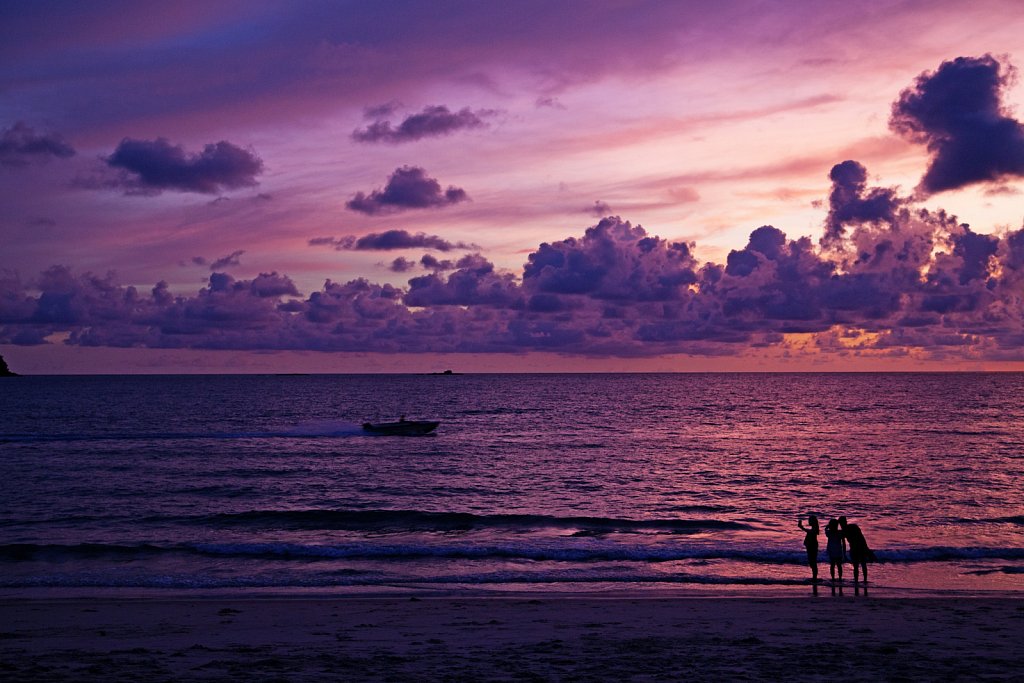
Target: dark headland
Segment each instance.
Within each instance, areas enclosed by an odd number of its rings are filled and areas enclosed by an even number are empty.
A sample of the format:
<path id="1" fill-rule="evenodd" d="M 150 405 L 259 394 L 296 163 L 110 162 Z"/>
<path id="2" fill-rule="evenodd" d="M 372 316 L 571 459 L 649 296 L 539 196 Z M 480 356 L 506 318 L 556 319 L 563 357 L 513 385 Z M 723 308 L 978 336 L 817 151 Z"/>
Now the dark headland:
<path id="1" fill-rule="evenodd" d="M 0 377 L 13 377 L 18 375 L 10 370 L 2 356 L 0 356 Z"/>

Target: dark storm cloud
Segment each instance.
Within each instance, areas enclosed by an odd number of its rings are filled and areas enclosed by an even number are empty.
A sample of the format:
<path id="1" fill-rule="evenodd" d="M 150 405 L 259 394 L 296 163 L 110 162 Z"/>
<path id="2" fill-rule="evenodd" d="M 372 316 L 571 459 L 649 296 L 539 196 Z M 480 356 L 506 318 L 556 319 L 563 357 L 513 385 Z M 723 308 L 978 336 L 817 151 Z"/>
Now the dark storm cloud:
<path id="1" fill-rule="evenodd" d="M 35 160 L 43 160 L 51 157 L 62 158 L 68 158 L 75 155 L 73 147 L 57 134 L 52 133 L 40 134 L 23 122 L 19 121 L 9 128 L 0 131 L 0 165 L 9 166 L 24 166 Z"/>
<path id="2" fill-rule="evenodd" d="M 892 222 L 901 203 L 893 189 L 885 188 L 877 188 L 867 189 L 867 172 L 864 166 L 854 160 L 848 160 L 832 167 L 829 177 L 832 182 L 832 187 L 829 198 L 829 212 L 822 241 L 825 246 L 839 242 L 844 234 L 844 227 L 851 224 Z"/>
<path id="3" fill-rule="evenodd" d="M 921 74 L 912 87 L 903 91 L 893 106 L 890 125 L 893 130 L 914 142 L 925 144 L 931 155 L 929 166 L 921 182 L 921 190 L 929 194 L 957 188 L 975 183 L 997 181 L 1008 176 L 1024 176 L 1024 128 L 1019 121 L 1011 117 L 1002 103 L 1003 92 L 1011 80 L 1012 68 L 1003 69 L 1000 63 L 990 55 L 975 58 L 961 57 L 942 63 L 936 71 Z"/>
<path id="4" fill-rule="evenodd" d="M 257 185 L 255 177 L 263 172 L 263 162 L 255 153 L 224 141 L 205 145 L 201 153 L 189 155 L 181 146 L 171 144 L 167 139 L 161 138 L 151 141 L 125 138 L 106 160 L 107 165 L 124 173 L 119 184 L 130 192 L 141 193 L 157 193 L 166 190 L 212 194 L 225 190 Z"/>
<path id="5" fill-rule="evenodd" d="M 542 244 L 529 255 L 520 274 L 502 271 L 477 252 L 443 261 L 427 253 L 418 264 L 430 273 L 411 278 L 405 288 L 363 281 L 331 282 L 304 298 L 286 275 L 271 272 L 246 281 L 215 271 L 204 288 L 193 294 L 174 294 L 164 282 L 146 292 L 117 284 L 113 275 L 73 274 L 67 268 L 53 267 L 31 283 L 0 275 L 0 343 L 39 344 L 55 333 L 65 333 L 69 344 L 214 349 L 294 349 L 394 352 L 514 352 L 541 350 L 594 355 L 636 356 L 682 353 L 725 356 L 788 343 L 788 335 L 799 334 L 820 353 L 918 354 L 939 359 L 953 348 L 963 357 L 997 359 L 1018 356 L 1024 331 L 1024 229 L 1000 235 L 978 234 L 946 212 L 919 209 L 866 186 L 867 171 L 854 161 L 833 168 L 833 214 L 852 206 L 833 234 L 830 245 L 818 248 L 809 237 L 790 239 L 782 230 L 766 224 L 752 231 L 746 245 L 729 253 L 724 263 L 698 263 L 692 244 L 664 239 L 617 217 L 606 217 L 577 236 Z M 417 265 L 404 257 L 390 262 L 393 272 L 408 272 Z M 381 235 L 366 236 L 368 244 L 393 244 Z M 403 234 L 398 243 L 417 244 L 416 235 Z M 318 243 L 337 245 L 335 238 L 319 238 Z"/>
<path id="6" fill-rule="evenodd" d="M 485 118 L 495 115 L 496 111 L 483 109 L 473 111 L 467 107 L 455 112 L 442 105 L 426 106 L 421 112 L 408 116 L 395 128 L 389 120 L 379 118 L 365 128 L 355 130 L 351 135 L 354 140 L 367 143 L 382 142 L 395 144 L 414 141 L 429 137 L 439 137 L 448 135 L 457 131 L 481 128 L 486 126 Z M 394 111 L 387 111 L 379 116 L 389 116 Z"/>
<path id="7" fill-rule="evenodd" d="M 345 204 L 351 210 L 371 215 L 391 213 L 407 209 L 443 207 L 467 200 L 468 196 L 463 189 L 452 186 L 443 191 L 438 181 L 427 176 L 424 168 L 404 166 L 395 170 L 382 190 L 375 190 L 367 194 L 359 192 Z"/>
<path id="8" fill-rule="evenodd" d="M 404 230 L 395 229 L 379 233 L 371 233 L 361 237 L 345 236 L 337 238 L 331 237 L 320 237 L 311 239 L 307 242 L 311 246 L 329 245 L 338 250 L 389 250 L 423 248 L 435 249 L 439 251 L 446 252 L 457 249 L 475 249 L 475 245 L 462 242 L 452 242 L 436 235 L 431 235 L 421 232 L 414 234 Z"/>

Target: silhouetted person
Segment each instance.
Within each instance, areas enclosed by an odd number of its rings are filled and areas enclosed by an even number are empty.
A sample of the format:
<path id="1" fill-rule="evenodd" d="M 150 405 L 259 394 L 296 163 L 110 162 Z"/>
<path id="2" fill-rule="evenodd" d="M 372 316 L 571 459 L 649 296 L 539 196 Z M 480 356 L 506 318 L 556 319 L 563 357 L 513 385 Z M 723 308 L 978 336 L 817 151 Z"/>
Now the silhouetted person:
<path id="1" fill-rule="evenodd" d="M 857 524 L 849 524 L 845 516 L 841 516 L 838 521 L 846 540 L 849 544 L 851 565 L 853 565 L 855 585 L 858 581 L 858 570 L 862 568 L 865 585 L 868 580 L 867 562 L 875 560 L 873 552 L 869 549 L 865 537 Z"/>
<path id="2" fill-rule="evenodd" d="M 828 522 L 825 530 L 825 534 L 828 540 L 827 545 L 827 553 L 829 557 L 830 567 L 830 573 L 833 585 L 835 585 L 836 573 L 838 567 L 839 582 L 842 582 L 843 568 L 845 557 L 846 544 L 844 535 L 839 525 L 839 521 L 834 518 Z"/>
<path id="3" fill-rule="evenodd" d="M 808 527 L 804 527 L 802 519 L 798 519 L 798 527 L 805 532 L 804 544 L 806 549 L 808 564 L 812 572 L 812 581 L 816 583 L 818 579 L 818 553 L 819 545 L 818 541 L 819 531 L 819 525 L 817 517 L 813 515 L 808 515 Z"/>

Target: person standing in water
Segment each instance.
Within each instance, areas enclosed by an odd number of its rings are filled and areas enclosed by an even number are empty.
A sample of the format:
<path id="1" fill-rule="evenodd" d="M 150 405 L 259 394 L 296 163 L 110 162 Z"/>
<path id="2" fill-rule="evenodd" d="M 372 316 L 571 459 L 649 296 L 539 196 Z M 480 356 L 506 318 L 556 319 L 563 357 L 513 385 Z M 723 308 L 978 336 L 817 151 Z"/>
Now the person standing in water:
<path id="1" fill-rule="evenodd" d="M 830 563 L 830 574 L 832 579 L 833 587 L 835 585 L 836 571 L 837 566 L 840 583 L 842 582 L 843 566 L 845 559 L 846 543 L 844 535 L 839 526 L 839 521 L 833 517 L 828 523 L 825 530 L 825 534 L 828 540 L 827 547 L 827 551 Z"/>
<path id="2" fill-rule="evenodd" d="M 808 564 L 812 572 L 812 581 L 817 584 L 818 576 L 818 553 L 819 545 L 818 541 L 819 531 L 819 524 L 816 515 L 808 515 L 808 527 L 804 527 L 802 518 L 798 519 L 798 525 L 801 530 L 805 532 L 804 545 L 806 549 Z"/>

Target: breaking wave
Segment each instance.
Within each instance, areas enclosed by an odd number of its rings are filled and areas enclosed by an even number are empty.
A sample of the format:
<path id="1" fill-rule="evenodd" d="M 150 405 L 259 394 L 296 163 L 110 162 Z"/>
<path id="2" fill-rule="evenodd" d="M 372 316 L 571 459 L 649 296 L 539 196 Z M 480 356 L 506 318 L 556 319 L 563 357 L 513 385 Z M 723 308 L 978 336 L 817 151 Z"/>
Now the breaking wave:
<path id="1" fill-rule="evenodd" d="M 495 543 L 399 543 L 391 544 L 362 541 L 336 544 L 258 543 L 105 544 L 97 543 L 69 544 L 16 544 L 0 545 L 0 561 L 67 561 L 116 557 L 125 560 L 172 554 L 255 560 L 280 560 L 313 561 L 356 559 L 420 560 L 433 558 L 439 559 L 487 560 L 492 559 L 587 563 L 606 561 L 642 562 L 665 562 L 683 560 L 718 560 L 741 561 L 763 564 L 805 564 L 805 553 L 782 548 L 765 548 L 730 545 L 682 544 L 636 545 L 586 539 L 562 538 L 558 539 Z M 886 563 L 909 563 L 966 560 L 1024 560 L 1024 548 L 972 547 L 939 547 L 876 549 L 879 561 Z"/>

